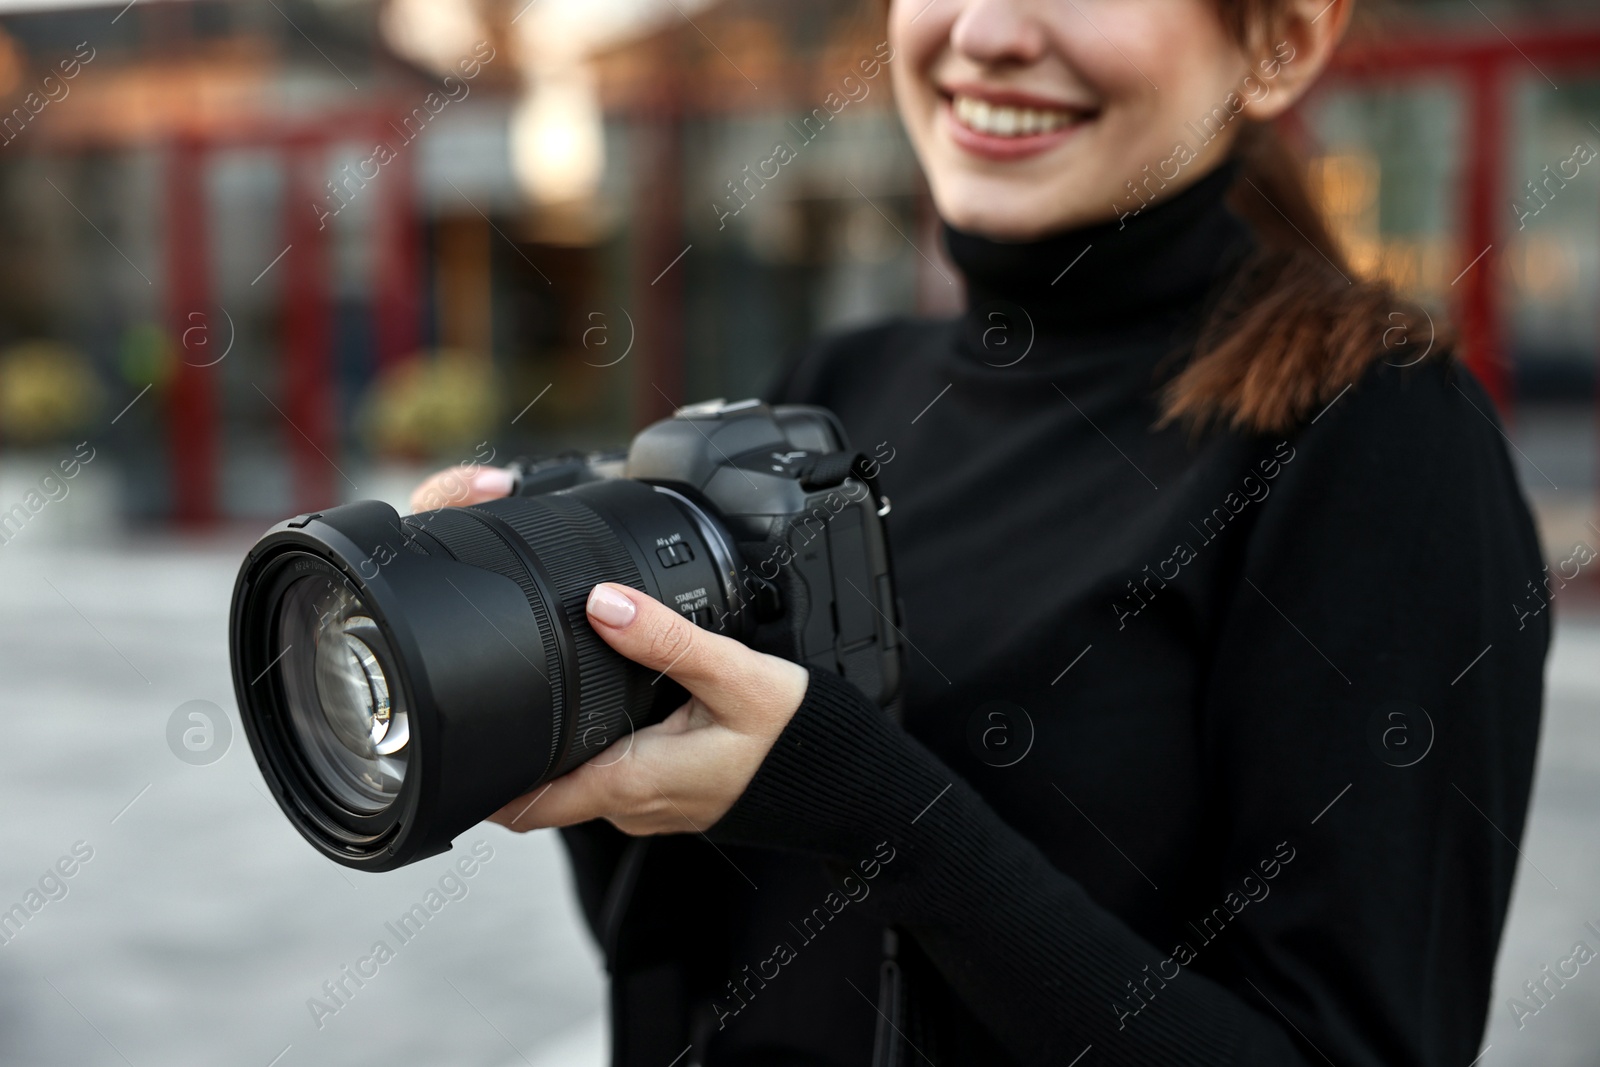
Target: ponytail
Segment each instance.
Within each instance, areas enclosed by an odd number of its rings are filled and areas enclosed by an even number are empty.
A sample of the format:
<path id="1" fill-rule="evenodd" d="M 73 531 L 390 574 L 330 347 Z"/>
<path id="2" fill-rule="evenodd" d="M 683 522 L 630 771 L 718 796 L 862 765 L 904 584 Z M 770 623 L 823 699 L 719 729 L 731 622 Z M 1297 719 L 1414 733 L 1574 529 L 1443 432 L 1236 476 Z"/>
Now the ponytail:
<path id="1" fill-rule="evenodd" d="M 1242 128 L 1233 151 L 1240 164 L 1229 204 L 1254 230 L 1260 243 L 1221 293 L 1200 334 L 1192 358 L 1164 390 L 1162 423 L 1185 422 L 1198 429 L 1213 423 L 1258 433 L 1283 433 L 1331 401 L 1380 357 L 1402 367 L 1429 358 L 1448 358 L 1452 337 L 1418 305 L 1398 295 L 1385 280 L 1358 276 L 1330 231 L 1307 186 L 1305 163 L 1271 127 L 1252 122 Z M 1216 0 L 1225 23 L 1241 43 L 1260 39 L 1282 14 L 1282 0 Z"/>

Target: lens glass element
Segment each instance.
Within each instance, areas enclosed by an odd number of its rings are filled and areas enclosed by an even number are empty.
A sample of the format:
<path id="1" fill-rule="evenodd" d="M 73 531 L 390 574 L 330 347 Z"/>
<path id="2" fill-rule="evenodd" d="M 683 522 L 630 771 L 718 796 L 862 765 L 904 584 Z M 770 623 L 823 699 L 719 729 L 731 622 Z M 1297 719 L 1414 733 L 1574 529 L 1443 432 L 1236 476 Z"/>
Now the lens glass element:
<path id="1" fill-rule="evenodd" d="M 386 636 L 355 590 L 324 575 L 308 575 L 289 585 L 280 604 L 277 629 L 281 649 L 281 671 L 294 740 L 317 782 L 340 803 L 361 814 L 370 815 L 386 810 L 398 794 L 406 772 L 410 735 L 408 714 L 395 670 L 395 659 Z"/>

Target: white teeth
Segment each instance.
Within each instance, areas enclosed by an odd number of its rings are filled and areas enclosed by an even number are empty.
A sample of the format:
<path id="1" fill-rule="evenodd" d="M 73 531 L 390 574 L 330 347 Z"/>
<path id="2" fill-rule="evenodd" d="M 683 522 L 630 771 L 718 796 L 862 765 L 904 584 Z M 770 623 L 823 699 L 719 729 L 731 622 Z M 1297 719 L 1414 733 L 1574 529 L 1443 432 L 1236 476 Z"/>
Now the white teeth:
<path id="1" fill-rule="evenodd" d="M 956 95 L 953 100 L 953 112 L 957 120 L 967 127 L 983 133 L 1004 137 L 1025 136 L 1053 131 L 1076 121 L 1078 117 L 1075 113 L 1060 109 L 1039 109 L 990 104 L 986 101 L 962 95 Z"/>

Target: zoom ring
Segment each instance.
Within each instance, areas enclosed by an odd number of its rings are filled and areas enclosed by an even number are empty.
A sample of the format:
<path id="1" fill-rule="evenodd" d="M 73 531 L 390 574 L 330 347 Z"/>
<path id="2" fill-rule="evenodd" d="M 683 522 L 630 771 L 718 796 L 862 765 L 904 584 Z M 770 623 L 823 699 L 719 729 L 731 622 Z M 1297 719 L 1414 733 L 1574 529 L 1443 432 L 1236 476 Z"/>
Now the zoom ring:
<path id="1" fill-rule="evenodd" d="M 431 533 L 458 562 L 490 571 L 512 579 L 521 587 L 534 614 L 544 653 L 545 672 L 551 691 L 552 723 L 550 752 L 541 779 L 546 777 L 558 758 L 565 703 L 564 674 L 551 618 L 544 599 L 523 561 L 497 530 L 466 509 L 448 508 L 403 519 L 408 526 Z"/>
<path id="2" fill-rule="evenodd" d="M 593 585 L 607 580 L 643 590 L 643 581 L 636 564 L 613 529 L 585 503 L 564 493 L 507 499 L 474 506 L 504 521 L 528 544 L 550 578 L 573 639 L 577 663 L 577 712 L 570 746 L 549 774 L 561 775 L 584 762 L 643 720 L 651 701 L 649 686 L 636 684 L 640 670 L 605 644 L 587 622 L 586 602 Z"/>

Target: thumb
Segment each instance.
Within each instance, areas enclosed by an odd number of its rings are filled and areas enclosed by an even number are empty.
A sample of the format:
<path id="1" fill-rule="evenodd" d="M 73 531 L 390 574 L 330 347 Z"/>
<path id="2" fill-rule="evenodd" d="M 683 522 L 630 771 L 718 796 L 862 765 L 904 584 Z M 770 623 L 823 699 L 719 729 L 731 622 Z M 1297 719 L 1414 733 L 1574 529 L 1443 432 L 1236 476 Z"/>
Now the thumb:
<path id="1" fill-rule="evenodd" d="M 699 628 L 687 618 L 639 590 L 615 583 L 600 583 L 591 590 L 587 605 L 588 617 L 596 632 L 621 655 L 679 683 L 717 714 L 749 706 L 778 708 L 789 702 L 791 712 L 808 683 L 807 671 L 795 663 L 756 651 L 734 639 Z"/>

